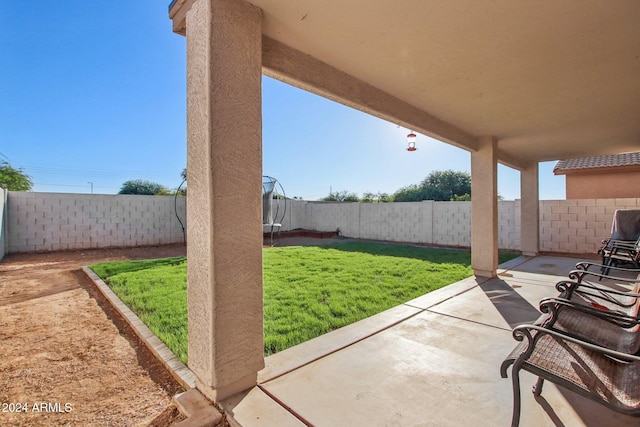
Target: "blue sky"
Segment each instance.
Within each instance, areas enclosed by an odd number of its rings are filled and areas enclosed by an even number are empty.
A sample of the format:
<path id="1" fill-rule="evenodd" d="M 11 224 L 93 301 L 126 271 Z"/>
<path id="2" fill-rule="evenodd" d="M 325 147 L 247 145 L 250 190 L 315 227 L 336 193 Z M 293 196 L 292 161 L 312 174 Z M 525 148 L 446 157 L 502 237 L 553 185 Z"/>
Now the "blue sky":
<path id="1" fill-rule="evenodd" d="M 23 168 L 35 181 L 34 191 L 89 193 L 92 185 L 95 193 L 116 194 L 124 182 L 131 179 L 146 179 L 174 189 L 180 184 L 180 173 L 186 164 L 186 64 L 185 39 L 173 33 L 167 10 L 169 1 L 146 0 L 126 1 L 30 1 L 4 0 L 0 18 L 0 152 L 15 167 Z M 432 171 L 450 169 L 470 172 L 470 153 L 418 134 L 416 152 L 405 151 L 408 130 L 265 77 L 263 81 L 263 173 L 279 179 L 288 195 L 314 200 L 335 191 L 392 193 L 401 187 L 420 182 Z M 565 199 L 564 177 L 555 177 L 552 172 L 555 161 L 540 164 L 540 199 Z M 506 199 L 519 198 L 519 173 L 501 165 L 499 171 L 499 193 Z"/>

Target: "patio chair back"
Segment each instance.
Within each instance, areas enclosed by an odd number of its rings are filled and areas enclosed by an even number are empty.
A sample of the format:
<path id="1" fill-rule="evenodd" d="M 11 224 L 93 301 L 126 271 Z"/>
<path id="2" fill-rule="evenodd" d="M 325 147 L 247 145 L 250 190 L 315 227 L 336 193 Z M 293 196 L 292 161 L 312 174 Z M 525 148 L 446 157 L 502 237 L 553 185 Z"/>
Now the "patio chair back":
<path id="1" fill-rule="evenodd" d="M 633 210 L 617 209 L 614 214 L 611 231 L 611 237 L 606 239 L 602 240 L 603 245 L 597 252 L 602 255 L 602 264 L 607 266 L 625 262 L 640 267 L 640 210 Z M 602 271 L 607 274 L 606 268 Z"/>
<path id="2" fill-rule="evenodd" d="M 614 212 L 614 216 L 612 224 L 611 235 L 611 240 L 636 241 L 640 236 L 640 210 L 627 210 L 619 209 Z"/>

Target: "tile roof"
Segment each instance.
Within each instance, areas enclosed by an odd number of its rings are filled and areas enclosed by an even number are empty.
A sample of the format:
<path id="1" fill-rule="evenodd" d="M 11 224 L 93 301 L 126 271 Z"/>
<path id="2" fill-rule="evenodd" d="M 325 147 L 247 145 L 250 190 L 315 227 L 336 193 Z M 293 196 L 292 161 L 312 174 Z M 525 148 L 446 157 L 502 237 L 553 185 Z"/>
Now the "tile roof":
<path id="1" fill-rule="evenodd" d="M 636 165 L 640 166 L 640 152 L 639 152 L 599 156 L 562 160 L 559 161 L 554 168 L 554 173 L 557 174 L 560 172 L 585 169 L 610 168 L 625 166 L 632 166 Z"/>

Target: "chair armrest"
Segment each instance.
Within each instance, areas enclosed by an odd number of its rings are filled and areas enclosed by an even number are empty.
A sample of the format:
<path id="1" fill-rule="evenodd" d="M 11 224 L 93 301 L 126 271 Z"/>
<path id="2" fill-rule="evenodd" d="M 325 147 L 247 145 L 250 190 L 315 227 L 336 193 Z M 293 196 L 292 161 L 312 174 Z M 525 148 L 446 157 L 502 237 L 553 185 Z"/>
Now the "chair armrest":
<path id="1" fill-rule="evenodd" d="M 629 247 L 633 247 L 636 245 L 637 241 L 633 240 L 619 240 L 613 239 L 608 241 L 609 246 Z"/>
<path id="2" fill-rule="evenodd" d="M 521 342 L 526 338 L 528 342 L 528 346 L 526 352 L 526 358 L 535 350 L 535 344 L 541 335 L 549 335 L 560 340 L 582 346 L 585 348 L 621 361 L 630 362 L 640 362 L 640 356 L 609 349 L 598 345 L 581 340 L 563 333 L 559 331 L 546 328 L 542 326 L 527 324 L 516 326 L 512 333 L 514 339 Z"/>
<path id="3" fill-rule="evenodd" d="M 585 276 L 592 276 L 599 279 L 603 278 L 619 282 L 632 284 L 640 282 L 640 280 L 638 277 L 634 278 L 628 278 L 610 275 L 587 270 L 579 269 L 569 271 L 568 278 L 577 281 L 577 283 L 581 283 Z M 605 266 L 604 269 L 614 269 L 619 272 L 640 273 L 640 269 L 628 269 L 612 267 Z M 591 266 L 595 266 L 600 267 L 600 264 L 588 264 Z"/>
<path id="4" fill-rule="evenodd" d="M 613 253 L 615 253 L 621 250 L 621 251 L 629 253 L 636 252 L 638 249 L 638 241 L 618 240 L 604 239 L 601 241 L 602 245 L 598 250 L 597 253 L 605 258 L 606 258 Z"/>
<path id="5" fill-rule="evenodd" d="M 555 287 L 560 293 L 559 297 L 569 300 L 573 299 L 575 293 L 587 301 L 595 298 L 602 301 L 627 310 L 634 306 L 638 305 L 640 297 L 640 293 L 624 290 L 619 290 L 602 287 L 586 282 L 561 281 L 556 283 Z"/>
<path id="6" fill-rule="evenodd" d="M 554 298 L 546 298 L 540 301 L 539 309 L 544 313 L 550 313 L 554 319 L 559 308 L 564 307 L 570 308 L 574 310 L 594 316 L 624 328 L 630 328 L 640 323 L 640 319 L 620 311 L 608 309 L 607 307 L 602 306 L 599 308 L 589 305 L 582 304 L 563 298 L 556 297 Z"/>
<path id="7" fill-rule="evenodd" d="M 588 261 L 583 261 L 576 263 L 575 268 L 571 273 L 577 273 L 583 271 L 589 271 L 589 267 L 595 267 L 602 271 L 605 269 L 613 270 L 623 272 L 627 272 L 640 274 L 640 269 L 636 268 L 628 268 L 613 266 L 604 265 L 596 262 Z M 596 272 L 590 271 L 594 274 Z"/>
<path id="8" fill-rule="evenodd" d="M 589 283 L 583 282 L 579 282 L 567 280 L 559 281 L 555 286 L 556 290 L 562 293 L 569 291 L 570 294 L 576 289 L 581 287 L 609 294 L 635 298 L 640 298 L 640 294 L 639 293 L 620 291 L 614 289 L 610 289 L 597 286 Z M 638 280 L 633 280 L 628 283 L 638 283 Z"/>

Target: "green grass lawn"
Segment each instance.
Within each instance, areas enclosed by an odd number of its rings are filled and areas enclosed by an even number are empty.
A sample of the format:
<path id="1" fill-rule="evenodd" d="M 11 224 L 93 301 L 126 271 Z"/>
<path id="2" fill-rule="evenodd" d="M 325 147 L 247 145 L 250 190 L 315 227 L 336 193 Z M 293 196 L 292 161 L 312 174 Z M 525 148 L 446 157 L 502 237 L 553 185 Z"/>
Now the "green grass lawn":
<path id="1" fill-rule="evenodd" d="M 471 275 L 469 251 L 431 249 L 405 246 L 365 243 L 342 243 L 328 246 L 317 246 L 270 248 L 264 250 L 264 317 L 265 355 L 269 355 L 362 319 Z M 186 258 L 170 258 L 160 260 L 119 262 L 98 264 L 90 266 L 166 345 L 186 364 L 187 358 L 187 323 Z M 500 253 L 500 262 L 517 257 L 514 253 Z"/>

